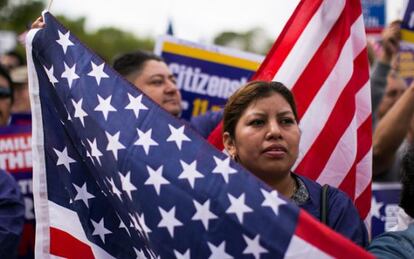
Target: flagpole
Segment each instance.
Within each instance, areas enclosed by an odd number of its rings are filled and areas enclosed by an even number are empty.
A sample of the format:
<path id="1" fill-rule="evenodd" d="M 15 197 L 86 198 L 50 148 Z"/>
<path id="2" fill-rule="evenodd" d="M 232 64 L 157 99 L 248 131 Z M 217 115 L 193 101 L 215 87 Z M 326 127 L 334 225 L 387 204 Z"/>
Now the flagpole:
<path id="1" fill-rule="evenodd" d="M 46 10 L 49 11 L 50 11 L 51 6 L 53 2 L 53 0 L 49 0 L 48 6 Z"/>

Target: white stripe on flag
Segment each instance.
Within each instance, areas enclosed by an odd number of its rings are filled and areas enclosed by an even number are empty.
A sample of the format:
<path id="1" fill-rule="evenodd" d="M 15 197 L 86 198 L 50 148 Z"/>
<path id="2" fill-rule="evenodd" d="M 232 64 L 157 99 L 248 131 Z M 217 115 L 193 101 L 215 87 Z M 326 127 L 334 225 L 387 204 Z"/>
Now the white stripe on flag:
<path id="1" fill-rule="evenodd" d="M 325 167 L 319 176 L 317 180 L 318 183 L 323 184 L 327 183 L 333 186 L 339 186 L 347 175 L 346 172 L 350 172 L 349 171 L 354 163 L 356 157 L 357 147 L 356 130 L 357 132 L 356 122 L 356 118 L 354 117 L 350 124 L 340 139 L 332 153 Z"/>
<path id="2" fill-rule="evenodd" d="M 371 117 L 371 88 L 369 80 L 368 80 L 361 90 L 360 89 L 356 95 L 356 106 L 357 108 L 356 112 L 357 122 L 357 126 L 360 127 L 366 120 L 370 115 Z"/>
<path id="3" fill-rule="evenodd" d="M 80 223 L 78 215 L 73 211 L 67 209 L 53 202 L 49 201 L 50 221 L 50 226 L 70 234 L 71 235 L 80 241 L 91 247 L 95 258 L 114 258 L 109 254 L 101 248 L 88 240 L 84 231 Z"/>
<path id="4" fill-rule="evenodd" d="M 325 253 L 318 248 L 306 242 L 306 241 L 295 235 L 292 238 L 290 242 L 284 258 L 288 259 L 305 258 L 310 258 L 327 259 L 334 258 L 329 255 Z"/>
<path id="5" fill-rule="evenodd" d="M 323 184 L 327 183 L 334 186 L 339 186 L 347 175 L 342 172 L 349 172 L 356 158 L 357 150 L 357 132 L 358 128 L 362 123 L 358 123 L 358 116 L 354 115 L 353 119 L 349 126 L 346 130 L 337 144 L 320 176 L 318 177 L 317 182 Z M 355 106 L 358 107 L 356 112 L 363 121 L 362 122 L 366 120 L 367 116 L 370 116 L 370 108 L 362 110 L 358 110 L 361 107 Z M 369 98 L 369 95 L 365 97 L 366 93 L 367 86 L 369 86 L 368 82 L 356 95 L 356 99 Z M 365 186 L 370 183 L 371 176 L 366 171 L 362 173 L 369 178 L 363 180 Z M 356 196 L 357 198 L 360 193 Z"/>
<path id="6" fill-rule="evenodd" d="M 357 174 L 356 175 L 356 182 L 355 197 L 359 197 L 366 188 L 371 184 L 372 170 L 372 148 L 370 148 L 370 149 L 361 161 L 357 164 L 356 169 Z"/>
<path id="7" fill-rule="evenodd" d="M 30 98 L 32 118 L 32 150 L 33 192 L 34 206 L 36 217 L 36 227 L 35 258 L 44 258 L 48 256 L 46 253 L 50 250 L 49 214 L 48 213 L 48 198 L 47 189 L 46 170 L 44 154 L 43 137 L 43 125 L 41 113 L 39 94 L 39 83 L 36 70 L 34 66 L 32 54 L 32 42 L 35 35 L 40 29 L 29 30 L 26 36 L 26 50 L 28 74 L 29 90 L 30 94 L 35 98 Z"/>
<path id="8" fill-rule="evenodd" d="M 328 34 L 339 17 L 345 6 L 345 0 L 326 0 L 321 5 L 315 14 L 309 22 L 281 67 L 274 77 L 273 81 L 279 81 L 285 84 L 290 90 L 298 79 Z"/>
<path id="9" fill-rule="evenodd" d="M 324 127 L 338 99 L 344 88 L 349 81 L 354 70 L 353 61 L 360 53 L 364 49 L 366 45 L 365 41 L 360 40 L 355 34 L 360 33 L 358 27 L 360 27 L 363 20 L 360 16 L 356 21 L 351 28 L 351 36 L 347 40 L 335 65 L 329 76 L 323 85 L 300 121 L 302 132 L 299 150 L 301 151 L 297 160 L 296 159 L 295 167 L 301 162 L 306 153 L 314 142 Z"/>

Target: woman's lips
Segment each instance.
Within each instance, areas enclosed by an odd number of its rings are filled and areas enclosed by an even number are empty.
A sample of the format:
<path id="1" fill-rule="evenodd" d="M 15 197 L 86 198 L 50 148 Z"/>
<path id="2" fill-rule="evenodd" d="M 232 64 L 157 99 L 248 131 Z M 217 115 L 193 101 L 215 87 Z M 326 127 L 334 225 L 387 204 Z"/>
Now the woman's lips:
<path id="1" fill-rule="evenodd" d="M 263 154 L 269 157 L 274 158 L 280 158 L 278 159 L 285 157 L 287 150 L 284 146 L 280 145 L 271 145 L 263 150 Z"/>

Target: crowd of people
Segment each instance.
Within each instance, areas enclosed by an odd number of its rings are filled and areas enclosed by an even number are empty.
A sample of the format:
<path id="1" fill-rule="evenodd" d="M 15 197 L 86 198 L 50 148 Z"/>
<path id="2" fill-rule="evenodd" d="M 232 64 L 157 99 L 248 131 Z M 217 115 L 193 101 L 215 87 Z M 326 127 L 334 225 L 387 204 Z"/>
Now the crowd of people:
<path id="1" fill-rule="evenodd" d="M 253 81 L 243 86 L 230 97 L 224 109 L 218 112 L 210 112 L 192 120 L 189 124 L 205 138 L 223 118 L 223 141 L 226 151 L 232 159 L 239 163 L 271 187 L 290 199 L 294 203 L 328 226 L 379 257 L 390 258 L 414 258 L 414 206 L 412 201 L 414 197 L 414 149 L 410 148 L 414 135 L 414 83 L 408 85 L 399 72 L 398 55 L 400 38 L 399 21 L 390 24 L 383 32 L 379 47 L 370 44 L 372 56 L 371 76 L 373 128 L 373 180 L 381 182 L 402 181 L 403 186 L 400 207 L 400 214 L 397 231 L 386 233 L 376 238 L 370 243 L 367 230 L 350 198 L 343 192 L 333 187 L 320 185 L 316 182 L 292 172 L 292 168 L 298 156 L 300 136 L 296 106 L 292 93 L 282 83 L 276 82 Z M 137 50 L 115 58 L 113 68 L 172 115 L 179 118 L 182 110 L 180 92 L 176 85 L 174 76 L 163 59 L 153 54 Z M 30 115 L 30 105 L 27 69 L 23 58 L 15 52 L 7 52 L 0 57 L 0 126 L 5 127 L 18 122 L 22 115 Z M 24 214 L 24 203 L 19 187 L 13 178 L 3 168 L 0 172 L 0 258 L 8 258 L 16 256 L 19 239 L 23 228 Z M 322 194 L 328 202 L 326 210 L 322 204 Z M 45 26 L 40 19 L 33 25 L 37 27 Z"/>

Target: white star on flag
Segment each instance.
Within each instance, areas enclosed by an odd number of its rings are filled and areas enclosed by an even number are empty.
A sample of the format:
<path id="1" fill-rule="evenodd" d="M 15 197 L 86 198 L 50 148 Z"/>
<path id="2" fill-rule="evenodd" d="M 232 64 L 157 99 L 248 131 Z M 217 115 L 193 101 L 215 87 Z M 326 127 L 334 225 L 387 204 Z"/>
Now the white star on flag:
<path id="1" fill-rule="evenodd" d="M 142 94 L 137 97 L 133 97 L 132 95 L 128 93 L 129 103 L 125 108 L 126 109 L 128 109 L 133 110 L 136 117 L 137 118 L 138 118 L 140 110 L 148 110 L 148 109 L 142 102 Z"/>
<path id="2" fill-rule="evenodd" d="M 99 236 L 103 243 L 105 243 L 105 235 L 109 234 L 113 233 L 112 232 L 105 228 L 104 223 L 104 218 L 102 218 L 98 223 L 91 219 L 92 225 L 93 223 L 94 230 L 92 234 L 93 235 L 99 235 Z"/>
<path id="3" fill-rule="evenodd" d="M 216 246 L 213 244 L 209 242 L 207 242 L 208 245 L 212 253 L 209 257 L 209 259 L 214 259 L 218 258 L 223 259 L 232 259 L 233 257 L 226 253 L 225 250 L 225 241 L 223 241 L 220 245 Z"/>
<path id="4" fill-rule="evenodd" d="M 83 127 L 85 127 L 84 121 L 84 117 L 88 116 L 88 115 L 82 108 L 82 104 L 83 100 L 82 98 L 77 102 L 75 102 L 72 98 L 72 103 L 75 109 L 74 117 L 77 118 L 79 118 Z M 68 113 L 69 118 L 70 118 L 70 114 Z"/>
<path id="5" fill-rule="evenodd" d="M 279 211 L 279 206 L 283 205 L 287 203 L 286 201 L 280 198 L 275 190 L 268 192 L 265 190 L 261 189 L 261 191 L 265 199 L 261 205 L 263 206 L 267 206 L 271 208 L 275 214 L 276 215 L 278 215 Z"/>
<path id="6" fill-rule="evenodd" d="M 122 193 L 117 187 L 115 184 L 114 179 L 112 178 L 108 178 L 108 181 L 110 185 L 111 189 L 111 190 L 114 194 L 118 196 L 118 198 L 122 201 L 121 195 Z"/>
<path id="7" fill-rule="evenodd" d="M 193 200 L 196 210 L 196 213 L 193 215 L 192 220 L 200 220 L 205 228 L 207 230 L 208 230 L 209 220 L 215 219 L 218 217 L 210 211 L 210 200 L 208 200 L 202 204 L 199 203 L 195 200 Z"/>
<path id="8" fill-rule="evenodd" d="M 86 140 L 88 141 L 91 151 L 91 156 L 95 157 L 95 158 L 98 162 L 99 165 L 101 165 L 100 158 L 100 156 L 104 155 L 99 151 L 99 150 L 97 146 L 97 142 L 96 139 L 93 139 L 92 143 L 89 139 Z"/>
<path id="9" fill-rule="evenodd" d="M 226 213 L 235 213 L 239 221 L 243 224 L 243 219 L 244 213 L 251 212 L 252 212 L 252 209 L 245 204 L 245 193 L 241 194 L 239 198 L 236 198 L 229 194 L 228 195 L 231 205 L 230 206 L 226 211 Z"/>
<path id="10" fill-rule="evenodd" d="M 88 200 L 96 197 L 87 191 L 87 186 L 85 182 L 82 186 L 83 187 L 80 187 L 75 184 L 73 184 L 75 189 L 76 189 L 77 193 L 73 201 L 82 200 L 86 206 L 87 207 L 89 208 Z"/>
<path id="11" fill-rule="evenodd" d="M 43 67 L 49 79 L 50 83 L 52 83 L 53 86 L 55 86 L 55 83 L 58 83 L 58 81 L 55 77 L 54 75 L 54 71 L 53 64 L 50 69 L 47 69 L 44 65 Z"/>
<path id="12" fill-rule="evenodd" d="M 65 71 L 62 73 L 61 77 L 67 79 L 69 88 L 71 89 L 73 81 L 76 79 L 79 79 L 79 77 L 76 73 L 76 64 L 72 64 L 74 65 L 71 67 L 70 67 L 64 62 Z"/>
<path id="13" fill-rule="evenodd" d="M 103 63 L 100 65 L 99 66 L 97 65 L 92 61 L 91 60 L 92 69 L 93 70 L 88 73 L 88 76 L 95 77 L 98 87 L 100 84 L 100 82 L 102 78 L 109 78 L 109 77 L 104 71 L 103 72 L 105 63 Z"/>
<path id="14" fill-rule="evenodd" d="M 135 247 L 133 248 L 135 253 L 137 257 L 135 258 L 139 259 L 143 259 L 147 258 L 147 257 L 143 251 L 135 248 Z"/>
<path id="15" fill-rule="evenodd" d="M 139 129 L 137 129 L 138 133 L 138 140 L 133 144 L 136 145 L 141 146 L 143 147 L 146 154 L 147 156 L 151 146 L 158 146 L 158 143 L 154 141 L 151 137 L 152 131 L 152 129 L 150 129 L 146 132 L 143 132 Z"/>
<path id="16" fill-rule="evenodd" d="M 181 150 L 182 142 L 185 141 L 190 141 L 190 137 L 189 139 L 184 133 L 185 126 L 184 125 L 178 128 L 174 128 L 171 124 L 168 125 L 171 133 L 172 134 L 168 137 L 167 142 L 175 142 L 179 150 Z"/>
<path id="17" fill-rule="evenodd" d="M 178 178 L 180 179 L 184 179 L 188 180 L 189 183 L 192 188 L 194 188 L 195 179 L 198 178 L 204 178 L 204 174 L 203 176 L 196 168 L 197 162 L 196 160 L 191 163 L 192 164 L 187 164 L 187 163 L 181 160 L 180 161 L 181 165 L 183 169 L 183 170 L 179 176 Z"/>
<path id="18" fill-rule="evenodd" d="M 380 209 L 384 206 L 384 203 L 382 202 L 377 202 L 377 201 L 375 197 L 376 196 L 372 196 L 371 208 L 370 210 L 371 216 L 374 216 L 381 220 L 382 220 L 381 217 Z"/>
<path id="19" fill-rule="evenodd" d="M 131 175 L 130 172 L 127 172 L 127 174 L 125 176 L 120 173 L 119 175 L 120 175 L 121 180 L 122 190 L 126 192 L 130 199 L 132 200 L 132 196 L 131 192 L 134 191 L 138 190 L 137 189 L 132 183 L 130 179 Z"/>
<path id="20" fill-rule="evenodd" d="M 62 165 L 64 165 L 66 169 L 70 172 L 70 165 L 71 163 L 75 163 L 76 161 L 70 157 L 69 157 L 67 152 L 67 148 L 65 147 L 62 151 L 56 150 L 58 149 L 53 148 L 55 152 L 58 157 L 58 160 L 56 164 L 57 166 Z"/>
<path id="21" fill-rule="evenodd" d="M 62 47 L 64 54 L 66 54 L 67 48 L 70 46 L 74 46 L 73 42 L 71 42 L 69 38 L 70 36 L 70 31 L 67 31 L 66 34 L 61 33 L 58 29 L 59 39 L 55 41 L 57 42 L 57 43 L 62 46 Z"/>
<path id="22" fill-rule="evenodd" d="M 180 221 L 175 218 L 175 206 L 168 211 L 163 210 L 160 206 L 159 209 L 162 218 L 158 225 L 158 227 L 165 227 L 169 230 L 168 231 L 172 238 L 174 238 L 174 228 L 183 225 Z"/>
<path id="23" fill-rule="evenodd" d="M 105 99 L 98 95 L 98 101 L 100 103 L 96 106 L 94 110 L 96 111 L 100 111 L 102 112 L 105 119 L 106 121 L 108 116 L 108 115 L 110 111 L 116 112 L 117 110 L 110 104 L 112 96 L 111 95 L 109 96 Z"/>
<path id="24" fill-rule="evenodd" d="M 243 235 L 243 237 L 246 243 L 247 243 L 247 247 L 244 249 L 243 254 L 251 254 L 257 259 L 259 259 L 261 253 L 267 253 L 268 251 L 262 247 L 259 243 L 259 235 L 256 236 L 252 239 L 251 239 L 247 236 Z"/>
<path id="25" fill-rule="evenodd" d="M 142 215 L 137 214 L 138 222 L 134 216 L 130 217 L 132 218 L 131 227 L 135 227 L 137 229 L 141 229 L 142 227 L 142 231 L 147 234 L 151 232 L 151 230 L 146 224 L 144 216 L 144 213 L 140 214 Z M 138 223 L 139 220 L 139 225 Z"/>
<path id="26" fill-rule="evenodd" d="M 128 235 L 131 236 L 131 235 L 128 228 L 127 228 L 125 224 L 122 220 L 123 219 L 119 218 L 120 222 L 119 227 L 121 230 L 122 228 L 125 229 Z"/>
<path id="27" fill-rule="evenodd" d="M 174 254 L 176 259 L 188 259 L 192 258 L 190 256 L 190 249 L 187 249 L 182 255 L 179 251 L 175 250 L 174 249 Z"/>
<path id="28" fill-rule="evenodd" d="M 113 135 L 107 132 L 105 132 L 108 142 L 106 149 L 107 151 L 111 151 L 113 154 L 116 160 L 117 160 L 118 154 L 118 150 L 123 149 L 125 149 L 125 147 L 119 140 L 120 136 L 120 132 L 119 131 Z"/>
<path id="29" fill-rule="evenodd" d="M 225 158 L 227 159 L 222 160 L 219 158 L 214 156 L 215 164 L 216 162 L 216 167 L 213 169 L 212 173 L 217 173 L 222 175 L 226 183 L 228 183 L 229 179 L 229 175 L 237 173 L 237 170 L 233 169 L 235 168 L 230 167 L 230 157 Z"/>
<path id="30" fill-rule="evenodd" d="M 161 185 L 165 184 L 169 184 L 170 182 L 162 176 L 162 174 L 163 166 L 160 166 L 157 170 L 153 170 L 151 167 L 147 166 L 148 174 L 149 172 L 149 177 L 144 184 L 145 185 L 153 185 L 158 195 L 160 194 L 160 191 Z"/>

